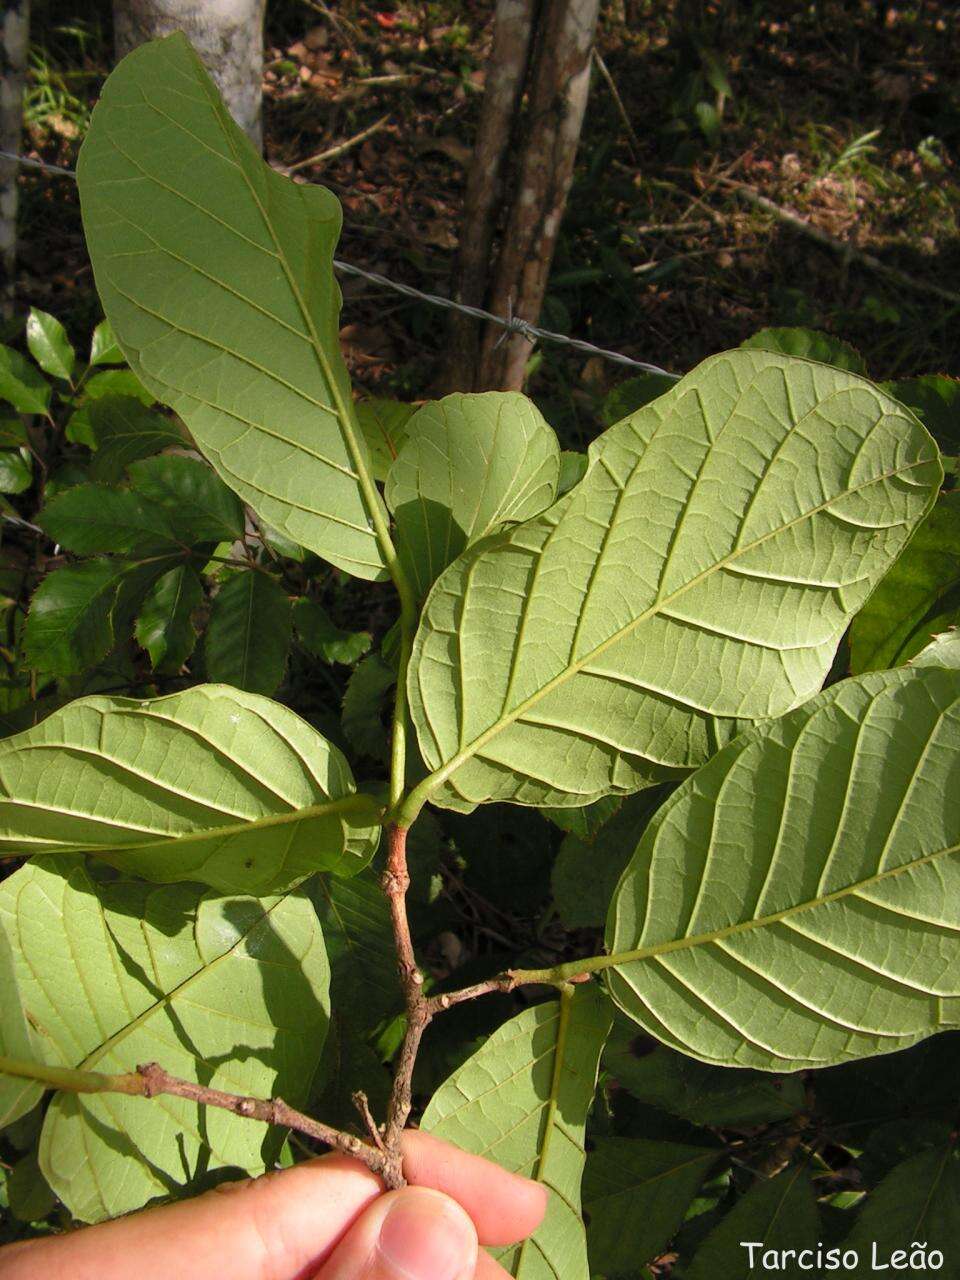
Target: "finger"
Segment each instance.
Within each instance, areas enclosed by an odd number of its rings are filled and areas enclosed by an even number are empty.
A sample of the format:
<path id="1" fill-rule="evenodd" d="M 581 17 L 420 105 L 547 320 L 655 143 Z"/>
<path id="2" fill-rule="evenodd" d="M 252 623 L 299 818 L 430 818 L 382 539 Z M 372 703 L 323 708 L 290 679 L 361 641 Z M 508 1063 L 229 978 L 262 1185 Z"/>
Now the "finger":
<path id="1" fill-rule="evenodd" d="M 409 1130 L 403 1136 L 403 1168 L 407 1180 L 415 1185 L 428 1186 L 445 1193 L 465 1208 L 476 1226 L 480 1244 L 498 1246 L 514 1243 L 532 1233 L 542 1221 L 546 1209 L 547 1193 L 542 1185 L 507 1171 L 478 1156 L 467 1153 L 422 1131 Z"/>
<path id="2" fill-rule="evenodd" d="M 399 1191 L 386 1193 L 364 1212 L 316 1275 L 316 1280 L 474 1280 L 478 1254 L 477 1234 L 471 1218 L 457 1203 L 441 1193 L 427 1188 L 409 1186 Z"/>
<path id="3" fill-rule="evenodd" d="M 0 1250 L 0 1274 L 7 1280 L 139 1280 L 208 1280 L 214 1276 L 229 1276 L 231 1280 L 288 1280 L 313 1272 L 330 1254 L 350 1226 L 382 1192 L 382 1184 L 361 1163 L 339 1155 L 331 1155 L 253 1180 L 228 1184 L 194 1199 L 151 1210 L 97 1226 Z"/>
<path id="4" fill-rule="evenodd" d="M 479 1253 L 475 1271 L 474 1280 L 510 1280 L 509 1273 L 485 1251 L 481 1249 Z"/>

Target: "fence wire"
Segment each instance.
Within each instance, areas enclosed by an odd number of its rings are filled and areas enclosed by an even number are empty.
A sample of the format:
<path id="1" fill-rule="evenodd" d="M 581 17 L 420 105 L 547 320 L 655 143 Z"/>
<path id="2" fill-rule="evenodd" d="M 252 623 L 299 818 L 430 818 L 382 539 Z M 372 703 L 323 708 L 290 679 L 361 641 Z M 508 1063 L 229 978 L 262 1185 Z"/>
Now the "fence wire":
<path id="1" fill-rule="evenodd" d="M 426 292 L 409 285 L 335 258 L 333 264 L 336 270 L 344 274 L 361 278 L 388 290 L 435 307 L 458 312 L 503 328 L 506 335 L 513 333 L 520 334 L 532 344 L 538 340 L 568 347 L 580 352 L 644 372 L 661 375 L 675 379 L 679 377 L 654 364 L 637 360 L 622 353 L 598 346 L 589 342 L 542 328 L 516 316 L 500 316 L 481 308 L 465 304 L 444 296 Z M 21 166 L 58 176 L 76 179 L 75 170 L 0 150 L 0 158 L 13 162 Z"/>

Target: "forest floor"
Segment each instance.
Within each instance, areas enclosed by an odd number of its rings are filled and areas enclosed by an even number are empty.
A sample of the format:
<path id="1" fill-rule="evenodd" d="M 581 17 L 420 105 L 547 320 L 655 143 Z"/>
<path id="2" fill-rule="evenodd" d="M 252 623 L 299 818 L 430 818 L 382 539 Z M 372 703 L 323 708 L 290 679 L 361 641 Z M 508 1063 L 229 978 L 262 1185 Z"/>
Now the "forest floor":
<path id="1" fill-rule="evenodd" d="M 877 378 L 957 369 L 960 364 L 960 168 L 960 85 L 955 74 L 960 46 L 960 16 L 955 6 L 926 0 L 902 7 L 855 0 L 759 5 L 700 3 L 697 23 L 680 31 L 668 0 L 604 4 L 599 47 L 580 158 L 542 319 L 544 325 L 680 372 L 764 326 L 799 324 L 834 331 L 859 347 Z M 492 0 L 377 5 L 351 0 L 329 7 L 320 0 L 274 0 L 268 5 L 265 92 L 266 151 L 271 164 L 332 188 L 345 206 L 341 258 L 429 291 L 447 293 L 490 36 Z M 109 4 L 37 0 L 26 146 L 36 156 L 72 165 L 111 54 Z M 344 279 L 343 340 L 356 382 L 382 394 L 415 399 L 427 396 L 445 349 L 443 312 L 355 279 Z M 60 315 L 80 336 L 96 319 L 97 306 L 71 182 L 24 173 L 21 296 Z M 602 396 L 626 375 L 622 366 L 545 346 L 533 356 L 529 389 L 569 444 L 594 435 Z M 756 205 L 759 195 L 836 241 L 832 249 Z M 863 253 L 904 274 L 899 281 L 861 260 Z M 345 143 L 338 155 L 303 163 Z"/>

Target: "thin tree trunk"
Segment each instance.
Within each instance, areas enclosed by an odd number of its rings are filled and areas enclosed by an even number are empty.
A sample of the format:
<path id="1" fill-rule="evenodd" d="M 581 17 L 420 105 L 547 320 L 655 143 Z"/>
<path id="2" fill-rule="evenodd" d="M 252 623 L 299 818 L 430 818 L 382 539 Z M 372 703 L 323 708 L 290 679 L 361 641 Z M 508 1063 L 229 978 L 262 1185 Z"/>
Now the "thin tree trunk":
<path id="1" fill-rule="evenodd" d="M 114 0 L 116 52 L 118 59 L 145 41 L 181 30 L 187 35 L 215 81 L 232 115 L 259 149 L 262 145 L 262 118 L 263 26 L 266 0 Z"/>
<path id="2" fill-rule="evenodd" d="M 490 53 L 480 119 L 466 190 L 461 236 L 453 280 L 453 298 L 475 306 L 483 306 L 488 284 L 490 261 L 505 167 L 527 71 L 536 5 L 536 0 L 497 0 L 492 48 Z M 449 326 L 449 351 L 443 390 L 472 389 L 478 371 L 480 336 L 475 319 L 452 311 Z"/>
<path id="3" fill-rule="evenodd" d="M 23 97 L 29 41 L 29 0 L 14 0 L 5 4 L 0 41 L 0 149 L 15 153 L 20 153 L 22 139 Z M 12 314 L 15 290 L 17 237 L 16 232 L 18 197 L 18 164 L 0 158 L 0 301 L 0 312 L 5 318 Z"/>
<path id="4" fill-rule="evenodd" d="M 536 323 L 539 316 L 572 177 L 588 93 L 591 60 L 600 0 L 544 0 L 538 25 L 528 104 L 528 126 L 518 165 L 518 175 L 488 304 L 490 310 Z M 522 385 L 531 345 L 522 335 L 512 334 L 502 342 L 502 332 L 488 325 L 482 337 L 477 386 L 488 388 L 518 389 Z"/>

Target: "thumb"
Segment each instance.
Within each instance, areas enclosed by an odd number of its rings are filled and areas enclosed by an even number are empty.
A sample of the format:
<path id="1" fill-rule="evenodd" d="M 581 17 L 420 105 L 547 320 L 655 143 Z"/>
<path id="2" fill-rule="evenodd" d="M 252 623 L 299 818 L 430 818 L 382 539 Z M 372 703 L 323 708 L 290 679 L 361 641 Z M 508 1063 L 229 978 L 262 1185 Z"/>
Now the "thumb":
<path id="1" fill-rule="evenodd" d="M 316 1276 L 314 1280 L 473 1280 L 478 1254 L 477 1233 L 472 1221 L 458 1203 L 442 1193 L 421 1187 L 409 1186 L 401 1190 L 382 1195 L 361 1215 Z"/>

